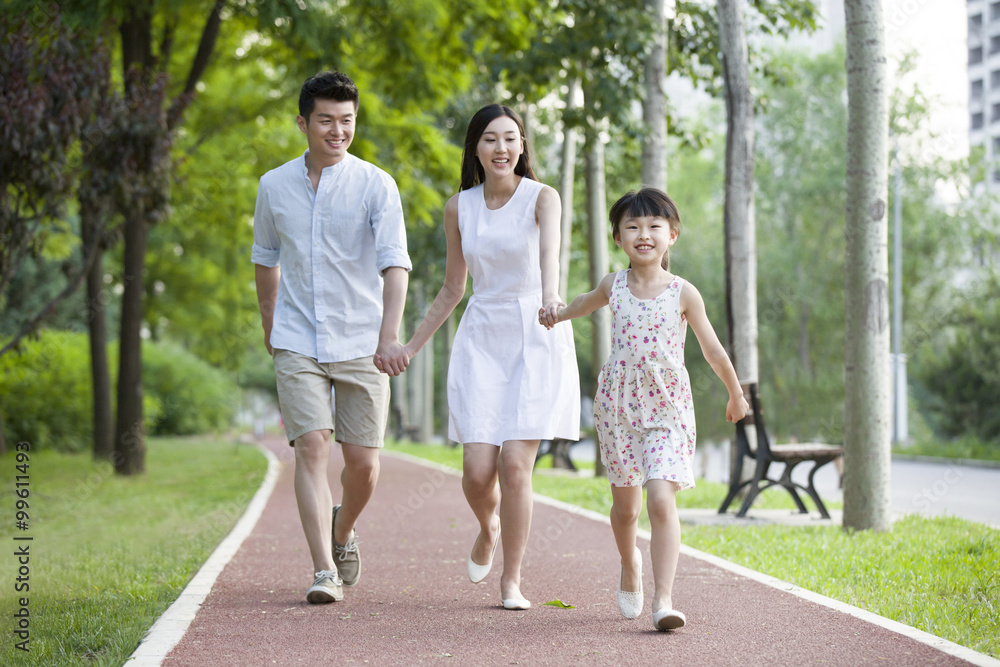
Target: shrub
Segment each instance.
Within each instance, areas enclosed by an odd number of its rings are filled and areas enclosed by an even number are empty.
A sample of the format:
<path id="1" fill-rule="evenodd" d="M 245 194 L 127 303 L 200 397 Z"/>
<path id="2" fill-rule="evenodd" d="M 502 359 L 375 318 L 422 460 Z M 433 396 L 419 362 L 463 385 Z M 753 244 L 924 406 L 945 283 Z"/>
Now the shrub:
<path id="1" fill-rule="evenodd" d="M 92 396 L 89 366 L 89 344 L 85 335 L 62 331 L 46 331 L 36 338 L 22 342 L 20 349 L 0 357 L 0 406 L 6 438 L 9 442 L 28 441 L 34 448 L 79 451 L 86 449 L 92 441 Z"/>
<path id="2" fill-rule="evenodd" d="M 30 441 L 35 449 L 54 449 L 60 451 L 83 451 L 91 448 L 93 439 L 92 394 L 89 345 L 87 334 L 49 330 L 34 339 L 23 342 L 19 350 L 0 357 L 0 414 L 5 436 L 9 442 Z M 226 373 L 211 366 L 176 344 L 145 341 L 143 350 L 144 420 L 147 433 L 159 435 L 186 435 L 223 429 L 231 425 L 238 404 L 239 390 Z M 116 383 L 117 344 L 110 344 L 109 354 L 112 382 Z M 112 403 L 117 395 L 112 387 Z"/>
<path id="3" fill-rule="evenodd" d="M 175 343 L 161 342 L 156 344 L 145 344 L 143 356 L 143 381 L 145 390 L 158 398 L 163 412 L 151 430 L 154 435 L 189 435 L 212 432 L 224 429 L 231 425 L 239 405 L 239 391 L 234 381 L 223 371 L 214 367 Z"/>
<path id="4" fill-rule="evenodd" d="M 994 276 L 985 282 L 981 289 L 973 291 L 968 298 L 958 303 L 951 314 L 947 332 L 950 336 L 946 344 L 936 348 L 927 343 L 921 350 L 918 359 L 917 379 L 929 395 L 927 406 L 939 431 L 948 436 L 974 436 L 981 441 L 1000 444 L 1000 353 L 1000 303 L 995 296 L 1000 290 L 1000 278 Z"/>

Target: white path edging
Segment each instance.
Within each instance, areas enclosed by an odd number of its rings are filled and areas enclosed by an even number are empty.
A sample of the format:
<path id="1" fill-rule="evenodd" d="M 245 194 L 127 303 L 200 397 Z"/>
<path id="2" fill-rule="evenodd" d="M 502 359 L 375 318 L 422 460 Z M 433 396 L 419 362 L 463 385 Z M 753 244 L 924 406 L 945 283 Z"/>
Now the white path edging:
<path id="1" fill-rule="evenodd" d="M 183 637 L 219 575 L 235 554 L 257 523 L 276 484 L 281 465 L 276 456 L 264 446 L 258 444 L 257 448 L 263 452 L 268 461 L 268 467 L 264 480 L 240 519 L 195 575 L 176 600 L 154 624 L 125 664 L 134 667 L 158 667 Z"/>
<path id="2" fill-rule="evenodd" d="M 1000 667 L 1000 661 L 991 657 L 937 636 L 859 608 L 816 593 L 682 544 L 680 552 L 733 573 L 810 601 L 850 615 L 910 638 L 948 654 L 982 667 Z M 610 519 L 605 515 L 539 494 L 534 494 L 534 501 L 611 526 Z M 388 452 L 392 455 L 437 470 L 459 476 L 462 472 L 450 467 L 399 452 Z M 650 537 L 649 531 L 638 529 L 638 535 L 648 541 Z"/>
<path id="3" fill-rule="evenodd" d="M 733 573 L 824 606 L 828 607 L 905 636 L 981 667 L 1000 667 L 1000 661 L 991 657 L 937 636 L 859 608 L 816 593 L 682 544 L 680 552 Z M 535 494 L 534 501 L 610 525 L 610 519 L 605 515 L 541 495 Z M 646 540 L 650 540 L 650 533 L 639 528 L 638 535 Z"/>

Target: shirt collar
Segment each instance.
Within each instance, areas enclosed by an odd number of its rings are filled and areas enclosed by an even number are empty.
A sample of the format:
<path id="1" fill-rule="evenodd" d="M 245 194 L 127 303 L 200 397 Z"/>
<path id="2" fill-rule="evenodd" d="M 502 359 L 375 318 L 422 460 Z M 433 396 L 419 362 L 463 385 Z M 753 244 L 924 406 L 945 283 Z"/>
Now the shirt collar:
<path id="1" fill-rule="evenodd" d="M 321 175 L 329 173 L 333 170 L 340 167 L 353 159 L 353 155 L 347 153 L 338 163 L 323 168 Z M 308 167 L 306 163 L 306 158 L 309 153 L 309 149 L 307 148 L 299 159 L 301 160 L 301 165 L 302 171 L 308 178 Z"/>

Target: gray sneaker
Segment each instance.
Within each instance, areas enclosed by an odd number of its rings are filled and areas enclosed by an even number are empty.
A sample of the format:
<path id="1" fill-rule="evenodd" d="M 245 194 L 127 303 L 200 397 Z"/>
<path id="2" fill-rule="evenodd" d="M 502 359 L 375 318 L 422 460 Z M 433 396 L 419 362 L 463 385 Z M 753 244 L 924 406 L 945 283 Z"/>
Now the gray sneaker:
<path id="1" fill-rule="evenodd" d="M 343 545 L 339 544 L 333 537 L 332 542 L 334 563 L 342 579 L 344 586 L 354 586 L 360 578 L 360 556 L 357 539 L 357 531 L 355 530 L 353 536 Z M 333 526 L 335 529 L 336 516 L 340 506 L 333 507 Z"/>
<path id="2" fill-rule="evenodd" d="M 340 574 L 335 570 L 323 570 L 315 573 L 316 578 L 313 585 L 307 591 L 307 601 L 314 604 L 336 602 L 342 600 L 344 596 Z"/>

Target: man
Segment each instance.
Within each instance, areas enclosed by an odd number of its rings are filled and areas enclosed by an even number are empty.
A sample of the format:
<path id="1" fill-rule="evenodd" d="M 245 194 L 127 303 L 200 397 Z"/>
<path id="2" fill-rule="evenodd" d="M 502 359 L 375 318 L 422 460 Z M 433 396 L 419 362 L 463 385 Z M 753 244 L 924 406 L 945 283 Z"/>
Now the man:
<path id="1" fill-rule="evenodd" d="M 375 489 L 389 403 L 389 377 L 403 372 L 410 361 L 398 338 L 411 264 L 407 252 L 403 217 L 397 186 L 388 173 L 348 153 L 354 135 L 359 103 L 358 91 L 353 81 L 343 73 L 325 72 L 310 78 L 302 85 L 297 122 L 309 145 L 305 154 L 265 174 L 260 181 L 255 213 L 252 255 L 266 347 L 274 359 L 278 396 L 287 436 L 295 452 L 294 486 L 300 517 L 313 562 L 316 577 L 306 596 L 310 604 L 342 600 L 343 586 L 356 585 L 361 571 L 355 524 Z M 341 476 L 343 499 L 335 508 L 327 475 L 331 431 L 341 446 L 345 463 Z M 331 386 L 334 394 L 336 424 L 331 413 Z M 384 374 L 372 363 L 377 353 Z"/>

